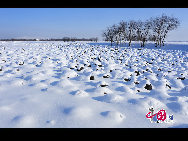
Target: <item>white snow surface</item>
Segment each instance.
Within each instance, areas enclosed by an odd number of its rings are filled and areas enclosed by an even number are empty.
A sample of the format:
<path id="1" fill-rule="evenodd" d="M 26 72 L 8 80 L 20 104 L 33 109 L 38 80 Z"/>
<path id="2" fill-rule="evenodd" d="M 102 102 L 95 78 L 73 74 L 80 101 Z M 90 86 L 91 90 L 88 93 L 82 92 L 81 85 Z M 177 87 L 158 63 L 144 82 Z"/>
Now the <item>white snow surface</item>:
<path id="1" fill-rule="evenodd" d="M 127 47 L 127 44 L 119 47 L 112 46 L 108 43 L 104 42 L 100 43 L 82 42 L 70 42 L 34 41 L 36 42 L 27 41 L 23 42 L 19 41 L 0 41 L 0 128 L 78 128 L 102 128 L 150 128 L 156 127 L 160 128 L 175 127 L 188 127 L 188 55 L 188 45 L 183 42 L 170 43 L 157 48 L 151 43 L 142 48 L 140 48 L 138 43 L 133 43 L 131 47 Z M 167 123 L 152 123 L 146 117 L 150 107 L 153 107 L 155 113 L 164 108 L 168 116 L 173 114 L 173 122 Z M 151 90 L 145 89 L 146 84 L 153 86 Z M 90 76 L 94 76 L 94 80 L 90 80 Z"/>

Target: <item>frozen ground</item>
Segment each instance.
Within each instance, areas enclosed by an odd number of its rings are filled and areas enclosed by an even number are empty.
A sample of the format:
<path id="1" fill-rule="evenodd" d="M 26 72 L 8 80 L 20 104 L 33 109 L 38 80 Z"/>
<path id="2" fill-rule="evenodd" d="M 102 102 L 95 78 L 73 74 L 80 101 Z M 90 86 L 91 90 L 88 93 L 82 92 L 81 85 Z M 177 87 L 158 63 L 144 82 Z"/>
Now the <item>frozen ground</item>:
<path id="1" fill-rule="evenodd" d="M 76 42 L 72 43 L 56 42 L 38 42 L 0 42 L 0 127 L 32 127 L 36 128 L 41 127 L 90 127 L 113 127 L 126 128 L 145 127 L 143 128 L 158 127 L 162 128 L 171 127 L 188 127 L 188 82 L 187 78 L 188 74 L 188 45 L 185 43 L 166 43 L 166 47 L 155 48 L 153 44 L 149 44 L 144 48 L 140 48 L 135 42 L 131 48 L 122 46 L 118 48 L 110 47 L 108 43 L 96 43 Z M 150 107 L 154 107 L 154 114 L 162 109 L 166 109 L 167 117 L 173 114 L 173 122 L 152 123 L 146 117 Z M 152 89 L 145 89 L 147 84 Z M 94 76 L 94 80 L 90 80 L 90 76 Z"/>

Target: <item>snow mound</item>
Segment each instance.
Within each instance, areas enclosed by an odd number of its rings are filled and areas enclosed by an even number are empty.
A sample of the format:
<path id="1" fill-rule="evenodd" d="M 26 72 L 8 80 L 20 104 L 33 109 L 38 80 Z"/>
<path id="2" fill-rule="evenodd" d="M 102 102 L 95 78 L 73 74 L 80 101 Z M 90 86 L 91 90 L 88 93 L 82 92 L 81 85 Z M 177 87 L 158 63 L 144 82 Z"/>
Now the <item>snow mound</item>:
<path id="1" fill-rule="evenodd" d="M 78 90 L 75 94 L 76 96 L 83 97 L 87 97 L 89 94 L 86 92 L 82 90 Z"/>
<path id="2" fill-rule="evenodd" d="M 102 112 L 101 114 L 104 118 L 105 117 L 106 120 L 110 120 L 112 122 L 118 122 L 119 123 L 123 121 L 126 117 L 125 115 L 117 111 L 104 111 L 106 112 Z"/>
<path id="3" fill-rule="evenodd" d="M 71 116 L 75 117 L 73 118 L 84 120 L 89 118 L 93 116 L 92 115 L 93 113 L 91 108 L 83 106 L 79 107 L 77 107 L 72 110 L 71 112 Z"/>

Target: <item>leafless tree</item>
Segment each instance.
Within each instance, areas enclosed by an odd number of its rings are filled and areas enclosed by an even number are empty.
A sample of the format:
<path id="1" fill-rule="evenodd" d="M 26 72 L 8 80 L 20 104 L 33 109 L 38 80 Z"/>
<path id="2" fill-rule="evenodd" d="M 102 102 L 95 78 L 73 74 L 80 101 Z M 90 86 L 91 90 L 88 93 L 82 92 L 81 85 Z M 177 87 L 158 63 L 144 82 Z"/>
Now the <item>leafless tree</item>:
<path id="1" fill-rule="evenodd" d="M 166 16 L 165 14 L 162 14 L 162 16 L 153 18 L 151 18 L 152 24 L 153 36 L 155 37 L 156 45 L 157 47 L 159 44 L 161 48 L 162 43 L 164 47 L 164 41 L 167 36 L 167 33 L 172 30 L 176 29 L 179 25 L 180 24 L 178 19 L 173 17 Z"/>
<path id="2" fill-rule="evenodd" d="M 120 42 L 121 38 L 121 33 L 120 26 L 119 25 L 115 25 L 115 23 L 112 27 L 114 30 L 114 38 L 117 46 Z"/>
<path id="3" fill-rule="evenodd" d="M 152 23 L 150 20 L 145 21 L 147 22 L 143 22 L 143 26 L 142 26 L 140 39 L 141 41 L 141 47 L 144 47 L 145 46 L 145 42 L 149 40 L 150 40 L 150 39 L 152 35 L 151 31 L 152 33 L 151 29 Z"/>
<path id="4" fill-rule="evenodd" d="M 131 42 L 135 39 L 136 35 L 135 30 L 136 32 L 136 21 L 131 20 L 131 21 L 128 22 L 128 34 L 127 38 L 129 42 L 129 46 L 131 46 Z"/>
<path id="5" fill-rule="evenodd" d="M 180 23 L 178 19 L 173 17 L 167 16 L 164 14 L 161 16 L 155 17 L 145 21 L 145 22 L 139 20 L 137 21 L 132 20 L 128 22 L 122 21 L 118 23 L 120 24 L 115 24 L 110 27 L 107 28 L 103 33 L 103 37 L 105 37 L 105 40 L 111 42 L 111 47 L 113 42 L 116 42 L 116 45 L 121 45 L 122 40 L 123 41 L 126 43 L 126 41 L 128 41 L 130 47 L 132 41 L 140 41 L 141 43 L 140 42 L 141 47 L 144 47 L 146 41 L 154 41 L 156 45 L 161 47 L 162 43 L 164 47 L 164 41 L 166 38 L 168 33 L 178 27 Z"/>
<path id="6" fill-rule="evenodd" d="M 142 35 L 141 37 L 143 30 L 143 25 L 144 23 L 143 22 L 139 20 L 140 21 L 136 21 L 135 23 L 135 27 L 136 39 L 134 40 L 138 41 L 142 41 L 142 37 L 141 39 Z"/>
<path id="7" fill-rule="evenodd" d="M 123 40 L 126 44 L 128 32 L 128 27 L 127 22 L 123 21 L 122 20 L 119 24 L 120 40 L 120 45 Z"/>
<path id="8" fill-rule="evenodd" d="M 111 46 L 112 46 L 112 42 L 113 43 L 115 39 L 116 31 L 115 32 L 116 26 L 114 25 L 112 26 L 107 28 L 103 33 L 104 34 L 102 34 L 105 39 L 105 41 L 110 41 L 111 42 Z"/>
<path id="9" fill-rule="evenodd" d="M 168 32 L 173 30 L 176 29 L 177 29 L 177 28 L 180 24 L 180 22 L 177 18 L 173 17 L 168 17 L 170 16 L 163 15 L 163 16 L 166 20 L 166 25 L 165 23 L 164 31 L 162 37 L 163 35 L 163 39 L 162 42 L 164 47 L 164 40 L 167 36 Z"/>

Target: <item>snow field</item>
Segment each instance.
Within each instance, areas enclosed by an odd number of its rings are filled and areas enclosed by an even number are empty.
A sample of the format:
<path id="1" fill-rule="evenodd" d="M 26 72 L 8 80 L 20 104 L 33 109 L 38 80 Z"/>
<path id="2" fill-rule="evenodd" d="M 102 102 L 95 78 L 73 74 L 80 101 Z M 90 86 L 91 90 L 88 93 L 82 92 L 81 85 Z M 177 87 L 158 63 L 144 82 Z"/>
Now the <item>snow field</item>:
<path id="1" fill-rule="evenodd" d="M 188 124 L 187 116 L 188 100 L 188 86 L 187 75 L 188 65 L 187 61 L 188 53 L 184 50 L 171 50 L 163 48 L 159 49 L 154 49 L 130 47 L 112 47 L 105 45 L 91 45 L 84 42 L 74 42 L 70 43 L 58 42 L 1 42 L 0 55 L 0 127 L 59 127 L 168 127 Z M 174 123 L 163 123 L 158 124 L 152 123 L 144 116 L 148 113 L 151 106 L 153 106 L 156 112 L 161 109 L 165 109 L 168 115 L 174 114 Z M 91 80 L 91 76 L 94 76 L 94 80 Z"/>

